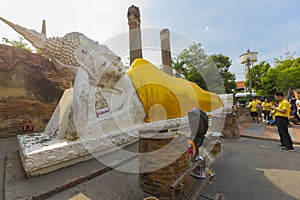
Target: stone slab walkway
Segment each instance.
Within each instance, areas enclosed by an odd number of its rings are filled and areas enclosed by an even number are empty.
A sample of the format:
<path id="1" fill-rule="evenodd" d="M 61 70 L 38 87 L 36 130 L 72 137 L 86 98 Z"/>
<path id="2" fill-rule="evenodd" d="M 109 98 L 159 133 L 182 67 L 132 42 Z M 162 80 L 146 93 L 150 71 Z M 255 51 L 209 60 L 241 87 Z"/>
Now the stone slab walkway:
<path id="1" fill-rule="evenodd" d="M 101 175 L 113 169 L 123 165 L 130 160 L 134 159 L 136 156 L 129 157 L 124 158 L 122 151 L 118 151 L 87 161 L 75 164 L 75 165 L 63 168 L 37 177 L 27 178 L 23 169 L 22 166 L 19 154 L 17 151 L 6 152 L 4 175 L 5 173 L 4 184 L 4 191 L 3 198 L 6 200 L 15 200 L 13 199 L 24 200 L 45 199 L 70 188 L 76 187 L 77 185 Z M 135 151 L 136 146 L 132 145 L 124 148 L 128 151 Z"/>
<path id="2" fill-rule="evenodd" d="M 245 122 L 241 124 L 240 124 L 239 128 L 240 134 L 243 137 L 253 138 L 260 139 L 265 139 L 270 140 L 279 141 L 279 136 L 278 132 L 277 127 L 276 125 L 270 125 L 263 123 L 249 122 Z M 289 127 L 289 132 L 292 138 L 294 144 L 300 144 L 300 125 L 294 125 Z"/>
<path id="3" fill-rule="evenodd" d="M 257 199 L 285 199 L 298 200 L 299 190 L 289 188 L 284 186 L 296 185 L 299 181 L 299 151 L 300 137 L 300 125 L 295 125 L 288 128 L 295 144 L 296 152 L 293 153 L 280 151 L 276 146 L 276 142 L 279 138 L 276 126 L 267 125 L 263 123 L 258 123 L 246 122 L 239 125 L 241 137 L 255 138 L 265 140 L 250 140 L 246 138 L 242 138 L 235 140 L 229 140 L 225 139 L 222 143 L 222 151 L 223 156 L 219 158 L 214 166 L 218 173 L 215 180 L 215 192 L 220 190 L 227 199 L 241 199 L 246 200 L 254 199 L 254 196 L 238 198 L 246 192 L 253 191 L 249 194 L 255 194 Z M 30 179 L 26 179 L 24 172 L 22 169 L 19 156 L 17 150 L 17 143 L 15 138 L 0 139 L 0 150 L 1 154 L 0 165 L 1 169 L 0 178 L 0 199 L 27 199 L 34 197 L 33 199 L 47 199 L 51 200 L 74 199 L 80 198 L 84 195 L 88 199 L 135 199 L 140 200 L 147 196 L 141 192 L 138 185 L 138 174 L 130 173 L 114 170 L 110 167 L 104 165 L 97 160 L 92 160 L 52 172 L 48 174 Z M 267 169 L 275 161 L 277 166 L 273 166 L 275 175 L 278 172 L 274 169 L 288 170 L 287 173 L 293 173 L 290 177 L 295 179 L 293 183 L 279 179 L 287 175 L 281 174 L 278 178 L 278 186 L 275 187 L 266 180 L 262 181 L 256 181 L 263 178 L 260 171 L 245 170 L 245 166 L 239 166 L 239 163 L 249 165 L 253 164 L 252 168 Z M 122 163 L 123 157 L 116 154 L 112 154 L 108 157 L 113 161 L 117 160 Z M 239 181 L 244 181 L 244 187 L 236 191 L 237 185 L 226 184 L 229 183 L 239 183 Z M 127 149 L 132 152 L 137 152 L 136 146 Z M 241 172 L 235 176 L 229 173 L 237 174 L 237 169 L 241 169 Z M 258 180 L 248 180 L 248 177 L 256 177 Z M 267 166 L 258 166 L 259 161 Z M 259 187 L 255 186 L 258 182 L 262 185 Z M 235 160 L 238 155 L 241 160 Z M 132 168 L 138 164 L 132 164 Z"/>

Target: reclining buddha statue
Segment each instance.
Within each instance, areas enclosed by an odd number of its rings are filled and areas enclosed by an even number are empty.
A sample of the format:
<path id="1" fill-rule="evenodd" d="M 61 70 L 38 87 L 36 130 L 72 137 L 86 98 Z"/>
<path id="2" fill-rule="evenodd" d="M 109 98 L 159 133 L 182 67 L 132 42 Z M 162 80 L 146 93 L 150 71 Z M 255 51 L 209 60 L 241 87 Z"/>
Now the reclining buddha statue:
<path id="1" fill-rule="evenodd" d="M 163 72 L 149 62 L 143 59 L 136 59 L 127 71 L 123 65 L 120 58 L 111 51 L 104 45 L 90 39 L 81 33 L 73 32 L 61 37 L 47 38 L 46 35 L 20 26 L 0 17 L 0 19 L 11 27 L 25 38 L 47 58 L 53 62 L 59 73 L 63 76 L 74 79 L 73 87 L 65 91 L 57 107 L 49 121 L 43 133 L 38 133 L 31 135 L 19 135 L 18 139 L 21 147 L 21 154 L 25 171 L 30 172 L 42 166 L 37 166 L 36 162 L 30 160 L 32 155 L 28 153 L 38 148 L 42 152 L 43 145 L 39 144 L 36 148 L 37 138 L 46 138 L 45 143 L 48 147 L 59 141 L 69 141 L 68 145 L 76 145 L 79 139 L 83 141 L 91 140 L 99 142 L 90 142 L 87 146 L 94 151 L 99 151 L 101 144 L 107 147 L 95 138 L 105 136 L 110 137 L 114 146 L 136 139 L 138 128 L 150 126 L 162 126 L 166 128 L 175 128 L 183 124 L 188 125 L 187 115 L 190 110 L 197 107 L 206 112 L 223 107 L 223 103 L 217 94 L 208 92 L 202 89 L 196 84 L 183 79 L 173 77 Z M 63 158 L 58 153 L 54 159 L 58 162 L 63 159 L 72 159 L 73 154 Z M 86 154 L 81 152 L 73 155 L 77 157 Z M 35 142 L 29 142 L 31 137 L 35 137 Z M 114 137 L 119 133 L 120 137 Z"/>

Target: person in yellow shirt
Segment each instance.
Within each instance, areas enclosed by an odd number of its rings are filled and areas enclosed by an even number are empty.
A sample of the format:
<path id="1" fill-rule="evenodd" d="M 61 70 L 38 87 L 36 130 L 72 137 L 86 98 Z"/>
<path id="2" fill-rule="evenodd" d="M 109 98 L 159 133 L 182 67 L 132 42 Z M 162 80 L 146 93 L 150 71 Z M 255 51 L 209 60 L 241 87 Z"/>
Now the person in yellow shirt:
<path id="1" fill-rule="evenodd" d="M 284 94 L 281 92 L 276 92 L 275 94 L 275 98 L 278 102 L 278 107 L 275 106 L 275 105 L 270 108 L 273 110 L 275 110 L 275 117 L 278 130 L 280 138 L 280 142 L 281 144 L 277 146 L 280 146 L 282 150 L 291 151 L 295 151 L 293 147 L 293 143 L 290 135 L 288 131 L 289 118 L 288 120 L 288 118 L 290 114 L 290 103 L 284 98 Z"/>
<path id="2" fill-rule="evenodd" d="M 271 119 L 270 115 L 272 103 L 270 102 L 268 98 L 265 98 L 263 103 L 262 104 L 262 112 L 264 115 L 264 121 L 267 121 Z"/>
<path id="3" fill-rule="evenodd" d="M 250 98 L 249 101 L 248 107 L 250 108 L 250 116 L 251 116 L 253 121 L 259 122 L 258 118 L 257 107 L 257 103 L 255 99 Z"/>

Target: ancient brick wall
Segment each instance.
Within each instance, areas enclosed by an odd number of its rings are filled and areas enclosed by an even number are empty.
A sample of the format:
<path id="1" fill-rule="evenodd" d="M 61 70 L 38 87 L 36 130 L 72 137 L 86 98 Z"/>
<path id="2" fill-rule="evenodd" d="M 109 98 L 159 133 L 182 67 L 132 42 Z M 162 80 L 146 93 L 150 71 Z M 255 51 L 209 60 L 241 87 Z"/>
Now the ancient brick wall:
<path id="1" fill-rule="evenodd" d="M 32 119 L 34 127 L 34 132 L 39 132 L 43 131 L 55 108 L 64 90 L 69 87 L 70 81 L 59 75 L 52 62 L 40 55 L 32 53 L 24 49 L 4 45 L 0 44 L 0 137 L 8 137 L 17 135 L 22 133 L 22 121 L 24 118 L 28 118 Z"/>

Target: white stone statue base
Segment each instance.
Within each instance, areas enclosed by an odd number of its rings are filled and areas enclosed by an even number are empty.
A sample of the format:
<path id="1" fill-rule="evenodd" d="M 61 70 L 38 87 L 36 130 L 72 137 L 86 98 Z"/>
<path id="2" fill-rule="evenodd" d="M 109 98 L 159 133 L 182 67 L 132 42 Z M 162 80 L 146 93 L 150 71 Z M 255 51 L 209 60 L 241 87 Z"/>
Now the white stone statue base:
<path id="1" fill-rule="evenodd" d="M 18 140 L 20 147 L 20 153 L 23 166 L 27 176 L 33 176 L 42 174 L 47 173 L 54 170 L 96 157 L 116 150 L 130 144 L 135 141 L 136 137 L 125 133 L 118 133 L 106 135 L 102 135 L 98 137 L 88 138 L 84 140 L 79 139 L 75 141 L 59 140 L 52 140 L 47 136 L 42 133 L 36 133 L 32 135 L 18 135 Z"/>
<path id="2" fill-rule="evenodd" d="M 140 124 L 121 131 L 112 132 L 108 134 L 85 138 L 84 139 L 80 138 L 75 141 L 69 141 L 65 139 L 57 139 L 53 140 L 47 135 L 43 133 L 37 133 L 25 135 L 18 135 L 19 148 L 23 167 L 28 177 L 44 174 L 57 169 L 68 166 L 106 154 L 124 147 L 137 141 L 138 137 L 138 129 L 150 127 L 161 127 L 172 130 L 171 128 L 189 131 L 188 120 L 186 116 L 182 118 L 179 118 Z"/>

